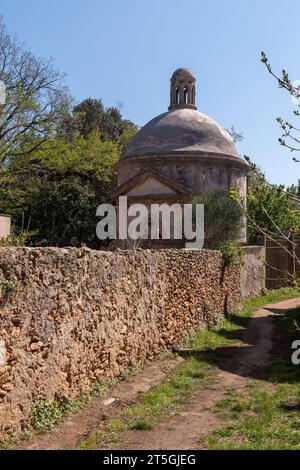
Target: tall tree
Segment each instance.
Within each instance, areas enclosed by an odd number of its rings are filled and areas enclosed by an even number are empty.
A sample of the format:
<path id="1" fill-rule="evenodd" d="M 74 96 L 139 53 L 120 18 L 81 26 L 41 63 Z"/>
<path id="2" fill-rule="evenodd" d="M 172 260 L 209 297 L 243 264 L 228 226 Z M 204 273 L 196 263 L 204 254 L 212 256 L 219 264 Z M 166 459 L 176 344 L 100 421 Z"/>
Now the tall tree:
<path id="1" fill-rule="evenodd" d="M 43 144 L 56 129 L 62 117 L 70 109 L 70 99 L 63 81 L 64 76 L 54 68 L 53 62 L 35 57 L 24 45 L 8 34 L 2 18 L 0 18 L 0 80 L 5 84 L 6 92 L 6 102 L 0 106 L 0 164 L 5 163 L 13 155 L 29 154 Z"/>
<path id="2" fill-rule="evenodd" d="M 30 228 L 31 236 L 29 242 L 33 244 L 44 245 L 65 246 L 75 242 L 76 244 L 85 243 L 93 248 L 99 246 L 99 242 L 96 238 L 96 210 L 99 204 L 110 201 L 109 194 L 113 186 L 114 173 L 113 168 L 119 157 L 120 149 L 117 143 L 100 141 L 98 133 L 94 131 L 86 139 L 79 135 L 69 142 L 57 137 L 50 147 L 48 141 L 29 155 L 25 153 L 17 158 L 12 158 L 0 176 L 0 208 L 13 216 L 14 225 L 17 230 Z"/>
<path id="3" fill-rule="evenodd" d="M 73 137 L 78 134 L 87 137 L 94 131 L 98 131 L 101 141 L 122 141 L 126 146 L 126 139 L 130 139 L 137 130 L 137 127 L 130 121 L 123 118 L 119 109 L 114 107 L 105 108 L 101 100 L 88 98 L 83 101 L 74 107 L 71 113 L 65 115 L 61 125 L 61 135 L 68 139 Z"/>
<path id="4" fill-rule="evenodd" d="M 248 192 L 247 209 L 249 233 L 251 243 L 255 243 L 256 235 L 259 233 L 258 228 L 259 227 L 271 234 L 278 235 L 285 234 L 287 237 L 300 231 L 300 220 L 298 212 L 296 210 L 293 197 L 290 197 L 285 191 L 285 186 L 269 185 L 258 180 L 256 184 L 250 184 Z"/>

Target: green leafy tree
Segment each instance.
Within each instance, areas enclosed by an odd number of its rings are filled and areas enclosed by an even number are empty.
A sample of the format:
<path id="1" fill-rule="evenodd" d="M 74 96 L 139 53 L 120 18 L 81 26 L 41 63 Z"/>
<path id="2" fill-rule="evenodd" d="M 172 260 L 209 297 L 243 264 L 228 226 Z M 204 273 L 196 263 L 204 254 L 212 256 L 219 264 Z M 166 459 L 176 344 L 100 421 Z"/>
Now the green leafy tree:
<path id="1" fill-rule="evenodd" d="M 100 246 L 95 236 L 96 218 L 96 208 L 103 202 L 109 202 L 109 194 L 113 186 L 114 174 L 113 169 L 120 156 L 120 148 L 118 144 L 113 142 L 101 142 L 98 132 L 93 132 L 86 139 L 79 135 L 69 142 L 57 137 L 49 146 L 46 142 L 37 150 L 28 156 L 26 152 L 21 156 L 12 159 L 6 169 L 2 169 L 0 177 L 0 206 L 8 213 L 12 214 L 16 228 L 20 229 L 29 228 L 33 233 L 30 242 L 34 244 L 61 246 L 84 243 L 92 247 Z"/>
<path id="2" fill-rule="evenodd" d="M 12 214 L 14 234 L 23 233 L 25 229 L 29 229 L 31 235 L 28 243 L 60 246 L 72 243 L 76 244 L 85 243 L 91 246 L 99 246 L 99 241 L 95 238 L 96 209 L 101 202 L 109 202 L 114 183 L 114 166 L 137 128 L 133 123 L 123 118 L 118 108 L 105 108 L 100 100 L 87 99 L 72 108 L 72 101 L 64 84 L 64 76 L 54 68 L 53 62 L 35 57 L 23 44 L 9 35 L 1 18 L 0 23 L 0 79 L 6 86 L 6 101 L 0 105 L 0 206 L 1 212 Z"/>
<path id="3" fill-rule="evenodd" d="M 248 225 L 250 242 L 255 242 L 259 227 L 273 234 L 280 235 L 285 234 L 287 237 L 298 232 L 300 228 L 298 215 L 293 198 L 288 195 L 284 190 L 284 186 L 280 186 L 264 184 L 259 183 L 249 187 L 248 196 L 248 208 L 247 212 L 249 223 Z"/>
<path id="4" fill-rule="evenodd" d="M 295 200 L 295 206 L 300 209 L 300 179 L 298 179 L 298 183 L 295 185 L 291 185 L 291 186 L 287 188 L 287 192 L 292 195 L 295 196 L 294 200 Z M 297 200 L 296 198 L 298 198 L 299 199 L 298 203 Z"/>
<path id="5" fill-rule="evenodd" d="M 99 99 L 94 99 L 88 98 L 83 101 L 74 107 L 72 113 L 66 114 L 63 119 L 61 125 L 61 135 L 67 139 L 72 138 L 76 135 L 79 134 L 86 138 L 93 132 L 98 130 L 101 141 L 117 141 L 122 143 L 123 147 L 126 147 L 128 141 L 138 129 L 131 121 L 123 118 L 119 109 L 115 107 L 104 108 L 102 101 Z"/>

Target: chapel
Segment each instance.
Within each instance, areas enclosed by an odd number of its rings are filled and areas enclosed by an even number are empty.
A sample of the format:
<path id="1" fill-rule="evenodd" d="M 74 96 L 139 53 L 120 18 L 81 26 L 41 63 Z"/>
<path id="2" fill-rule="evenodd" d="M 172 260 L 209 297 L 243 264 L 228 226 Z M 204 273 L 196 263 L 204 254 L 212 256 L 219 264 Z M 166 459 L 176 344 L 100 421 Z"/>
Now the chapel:
<path id="1" fill-rule="evenodd" d="M 248 165 L 239 155 L 232 138 L 226 130 L 211 118 L 197 110 L 196 101 L 196 79 L 192 71 L 188 68 L 178 68 L 173 74 L 170 81 L 170 104 L 168 110 L 153 119 L 140 129 L 133 138 L 128 148 L 117 165 L 117 186 L 114 196 L 117 200 L 119 196 L 127 196 L 128 204 L 140 202 L 144 204 L 155 202 L 172 204 L 177 203 L 183 204 L 191 201 L 194 195 L 201 195 L 214 188 L 222 188 L 228 190 L 233 187 L 237 187 L 242 197 L 247 195 L 247 179 Z M 183 247 L 183 243 L 179 240 L 149 240 L 142 243 L 145 248 L 178 248 Z M 240 241 L 246 244 L 246 220 L 240 235 Z M 120 248 L 127 248 L 126 240 L 118 240 L 116 245 Z"/>

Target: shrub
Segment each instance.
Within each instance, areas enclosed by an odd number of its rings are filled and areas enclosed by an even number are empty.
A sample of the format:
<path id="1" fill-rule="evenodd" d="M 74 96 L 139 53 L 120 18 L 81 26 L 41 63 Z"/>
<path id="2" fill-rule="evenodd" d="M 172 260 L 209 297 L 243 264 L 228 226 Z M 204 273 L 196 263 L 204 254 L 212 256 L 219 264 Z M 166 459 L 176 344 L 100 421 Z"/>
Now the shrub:
<path id="1" fill-rule="evenodd" d="M 217 249 L 221 241 L 236 240 L 239 238 L 239 233 L 242 226 L 242 211 L 236 200 L 232 199 L 228 191 L 221 189 L 214 189 L 201 196 L 195 197 L 192 202 L 194 204 L 204 204 L 205 243 L 205 248 Z"/>
<path id="2" fill-rule="evenodd" d="M 23 231 L 18 234 L 19 235 L 13 234 L 5 236 L 7 237 L 0 238 L 0 247 L 15 246 L 25 246 L 25 244 L 30 235 L 27 231 Z"/>
<path id="3" fill-rule="evenodd" d="M 240 263 L 242 254 L 243 254 L 239 247 L 237 246 L 236 242 L 231 240 L 226 240 L 228 241 L 221 242 L 218 247 L 222 254 L 225 265 L 231 267 L 238 265 Z"/>

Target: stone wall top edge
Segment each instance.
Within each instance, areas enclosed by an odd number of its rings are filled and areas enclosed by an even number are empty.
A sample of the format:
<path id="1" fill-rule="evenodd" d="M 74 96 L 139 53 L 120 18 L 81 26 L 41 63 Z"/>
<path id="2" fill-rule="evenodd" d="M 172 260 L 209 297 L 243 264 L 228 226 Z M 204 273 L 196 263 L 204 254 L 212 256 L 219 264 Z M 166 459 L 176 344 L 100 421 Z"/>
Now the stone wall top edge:
<path id="1" fill-rule="evenodd" d="M 261 252 L 264 248 L 264 246 L 258 245 L 250 245 L 248 246 L 243 246 L 242 249 L 243 251 L 248 252 Z"/>
<path id="2" fill-rule="evenodd" d="M 60 258 L 64 256 L 68 258 L 80 259 L 87 256 L 91 259 L 95 258 L 116 260 L 121 257 L 132 258 L 147 258 L 151 255 L 157 259 L 160 258 L 177 256 L 179 258 L 201 257 L 206 256 L 212 258 L 221 256 L 221 252 L 217 250 L 197 249 L 147 249 L 108 251 L 97 250 L 88 248 L 80 248 L 68 247 L 64 248 L 50 247 L 18 247 L 0 247 L 0 258 L 4 259 L 5 255 L 17 257 L 26 257 L 31 255 L 39 257 L 56 256 Z M 247 254 L 259 254 L 263 252 L 263 247 L 259 246 L 245 246 L 241 249 Z"/>
<path id="3" fill-rule="evenodd" d="M 219 250 L 204 249 L 182 248 L 148 249 L 144 249 L 138 248 L 134 250 L 119 250 L 115 251 L 103 250 L 99 250 L 86 247 L 79 248 L 75 247 L 41 247 L 19 246 L 0 246 L 0 252 L 13 251 L 24 251 L 33 252 L 37 251 L 54 252 L 76 252 L 81 253 L 86 252 L 91 253 L 115 255 L 119 254 L 138 253 L 144 253 L 151 252 L 155 253 L 162 252 L 173 252 L 186 253 L 193 252 L 197 253 L 201 252 L 202 253 L 206 252 L 213 253 L 219 253 Z M 244 250 L 255 249 L 259 250 L 263 247 L 259 245 L 247 245 L 240 247 Z"/>
<path id="4" fill-rule="evenodd" d="M 89 253 L 101 255 L 123 255 L 143 253 L 181 253 L 179 254 L 188 253 L 221 253 L 217 250 L 201 249 L 181 249 L 177 248 L 155 249 L 147 249 L 125 250 L 109 251 L 92 249 L 86 247 L 82 248 L 70 247 L 39 247 L 17 246 L 8 246 L 6 247 L 0 247 L 0 253 L 11 252 L 27 252 L 60 253 L 64 254 L 71 253 L 76 253 L 80 254 L 85 253 Z"/>

